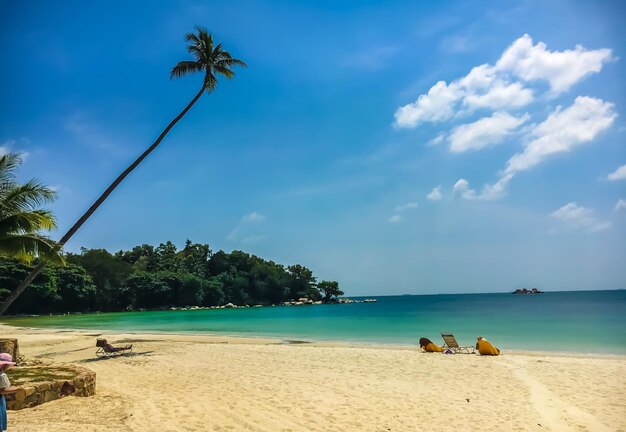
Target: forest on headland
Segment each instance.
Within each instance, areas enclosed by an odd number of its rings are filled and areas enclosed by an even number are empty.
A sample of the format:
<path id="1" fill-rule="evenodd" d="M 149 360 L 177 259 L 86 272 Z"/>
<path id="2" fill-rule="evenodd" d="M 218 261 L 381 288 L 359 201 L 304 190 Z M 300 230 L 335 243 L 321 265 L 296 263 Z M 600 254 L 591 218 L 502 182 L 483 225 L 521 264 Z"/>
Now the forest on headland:
<path id="1" fill-rule="evenodd" d="M 146 244 L 112 253 L 104 249 L 81 249 L 80 253 L 65 253 L 66 265 L 50 263 L 8 310 L 8 314 L 32 314 L 101 311 L 122 311 L 194 306 L 218 306 L 230 303 L 237 305 L 271 305 L 305 297 L 314 301 L 333 302 L 343 293 L 335 281 L 318 281 L 311 270 L 299 264 L 286 266 L 237 250 L 230 253 L 222 251 L 213 252 L 207 244 L 197 244 L 188 240 L 180 251 L 170 240 L 156 247 Z M 23 280 L 33 267 L 15 259 L 0 257 L 0 302 Z"/>

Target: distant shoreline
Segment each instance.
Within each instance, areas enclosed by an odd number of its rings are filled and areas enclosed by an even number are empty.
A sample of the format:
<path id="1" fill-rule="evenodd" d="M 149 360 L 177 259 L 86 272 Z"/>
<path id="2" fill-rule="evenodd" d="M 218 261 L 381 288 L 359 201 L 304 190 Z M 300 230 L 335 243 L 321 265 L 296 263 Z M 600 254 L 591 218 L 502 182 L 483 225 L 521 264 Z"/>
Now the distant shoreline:
<path id="1" fill-rule="evenodd" d="M 0 315 L 0 322 L 5 319 L 36 317 L 98 314 L 121 313 L 148 312 L 194 310 L 204 310 L 227 309 L 226 305 L 220 306 L 205 306 L 171 307 L 147 308 L 132 310 L 89 311 L 69 311 L 65 313 L 54 312 L 50 313 L 32 314 Z M 296 306 L 310 306 L 347 304 L 368 302 L 363 300 L 383 298 L 407 297 L 459 296 L 464 295 L 470 296 L 475 295 L 508 295 L 515 294 L 515 291 L 501 291 L 497 292 L 485 292 L 451 293 L 409 294 L 367 295 L 342 296 L 339 300 L 349 300 L 345 302 L 338 301 L 338 302 L 306 304 Z M 533 294 L 578 293 L 598 293 L 607 292 L 626 291 L 626 287 L 616 289 L 582 290 L 553 290 L 541 291 L 534 293 L 531 291 L 522 294 Z M 259 307 L 267 308 L 291 306 L 287 304 L 269 304 L 257 305 L 237 305 L 232 309 L 241 309 Z"/>

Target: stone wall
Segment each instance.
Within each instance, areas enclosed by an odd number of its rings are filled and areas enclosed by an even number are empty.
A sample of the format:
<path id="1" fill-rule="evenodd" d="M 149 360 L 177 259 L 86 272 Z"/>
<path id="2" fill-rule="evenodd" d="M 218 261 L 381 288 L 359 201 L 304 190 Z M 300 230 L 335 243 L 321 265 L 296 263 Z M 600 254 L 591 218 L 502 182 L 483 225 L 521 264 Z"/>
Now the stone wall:
<path id="1" fill-rule="evenodd" d="M 13 362 L 19 363 L 19 352 L 18 339 L 8 338 L 0 338 L 0 353 L 10 353 L 13 358 Z"/>
<path id="2" fill-rule="evenodd" d="M 95 395 L 96 387 L 96 373 L 89 369 L 83 367 L 72 365 L 62 365 L 63 373 L 66 377 L 41 381 L 27 382 L 21 385 L 16 385 L 19 389 L 16 393 L 5 396 L 8 410 L 18 410 L 35 406 L 70 395 L 84 397 Z M 49 375 L 54 372 L 55 366 L 49 365 L 44 366 L 29 366 L 19 367 L 17 366 L 9 371 L 9 378 L 11 375 L 11 371 L 18 369 L 29 369 L 21 372 L 32 372 L 36 374 L 38 369 Z M 67 377 L 68 371 L 71 377 Z"/>

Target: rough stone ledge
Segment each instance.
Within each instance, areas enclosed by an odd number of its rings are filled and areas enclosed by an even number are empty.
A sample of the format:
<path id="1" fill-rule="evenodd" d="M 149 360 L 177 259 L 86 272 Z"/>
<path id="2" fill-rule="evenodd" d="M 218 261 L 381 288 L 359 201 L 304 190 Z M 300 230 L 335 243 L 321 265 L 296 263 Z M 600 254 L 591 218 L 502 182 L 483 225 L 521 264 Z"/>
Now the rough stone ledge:
<path id="1" fill-rule="evenodd" d="M 9 375 L 11 379 L 11 373 L 20 372 L 26 376 L 30 373 L 36 376 L 39 371 L 46 376 L 54 375 L 55 371 L 59 372 L 60 377 L 38 381 L 36 380 L 22 383 L 16 382 L 17 392 L 6 396 L 7 410 L 18 410 L 32 407 L 67 396 L 73 396 L 86 397 L 95 395 L 96 387 L 96 372 L 81 366 L 64 364 L 58 365 L 18 366 L 10 370 Z"/>

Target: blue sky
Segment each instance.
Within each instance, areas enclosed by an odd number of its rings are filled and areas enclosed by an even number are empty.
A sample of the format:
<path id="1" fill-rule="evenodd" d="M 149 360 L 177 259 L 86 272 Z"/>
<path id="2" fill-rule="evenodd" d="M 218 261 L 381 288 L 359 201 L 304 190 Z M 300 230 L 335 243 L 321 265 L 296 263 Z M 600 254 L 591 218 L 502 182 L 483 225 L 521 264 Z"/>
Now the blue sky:
<path id="1" fill-rule="evenodd" d="M 223 80 L 213 94 L 203 96 L 154 153 L 121 186 L 66 246 L 72 252 L 84 247 L 114 250 L 170 240 L 181 246 L 187 238 L 229 251 L 239 249 L 286 264 L 303 263 L 323 279 L 337 280 L 349 295 L 505 291 L 531 285 L 547 290 L 626 288 L 626 181 L 626 30 L 623 25 L 626 8 L 622 2 L 416 2 L 412 1 L 306 2 L 268 1 L 199 2 L 68 2 L 3 2 L 0 6 L 0 42 L 5 60 L 0 88 L 0 151 L 26 152 L 21 177 L 35 177 L 58 189 L 59 198 L 52 207 L 58 216 L 57 238 L 76 220 L 113 178 L 147 146 L 194 95 L 202 81 L 199 76 L 170 81 L 169 69 L 187 57 L 183 36 L 197 24 L 206 26 L 232 54 L 250 64 L 232 80 Z"/>

